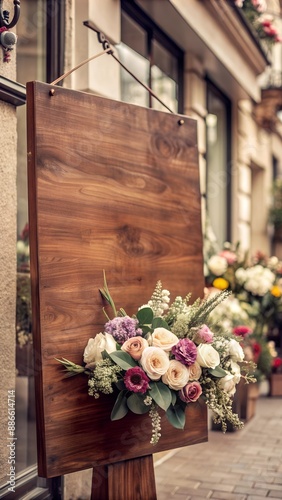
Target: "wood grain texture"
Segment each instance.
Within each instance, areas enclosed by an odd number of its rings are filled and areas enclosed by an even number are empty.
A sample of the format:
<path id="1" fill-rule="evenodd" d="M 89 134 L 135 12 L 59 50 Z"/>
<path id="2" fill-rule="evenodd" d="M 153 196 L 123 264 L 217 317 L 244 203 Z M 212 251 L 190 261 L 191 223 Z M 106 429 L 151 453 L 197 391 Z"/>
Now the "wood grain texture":
<path id="1" fill-rule="evenodd" d="M 187 407 L 187 423 L 184 431 L 174 430 L 163 417 L 163 436 L 155 448 L 149 444 L 151 427 L 149 417 L 130 415 L 118 422 L 110 422 L 110 412 L 115 398 L 107 396 L 95 400 L 87 395 L 87 377 L 63 379 L 62 369 L 54 358 L 64 357 L 81 364 L 83 351 L 88 339 L 101 331 L 105 320 L 102 310 L 103 302 L 98 290 L 103 284 L 102 272 L 105 268 L 110 291 L 118 307 L 124 307 L 130 316 L 149 299 L 157 281 L 162 280 L 163 286 L 171 291 L 172 298 L 192 291 L 194 300 L 203 293 L 203 265 L 196 121 L 184 117 L 184 125 L 178 126 L 179 116 L 126 104 L 87 94 L 57 87 L 53 96 L 49 94 L 51 86 L 35 81 L 27 84 L 29 205 L 34 346 L 37 404 L 39 475 L 51 477 L 98 465 L 112 463 L 207 440 L 206 405 L 202 403 Z"/>
<path id="2" fill-rule="evenodd" d="M 142 457 L 111 464 L 107 466 L 94 467 L 93 471 L 91 500 L 153 500 L 157 499 L 155 482 L 154 477 L 154 468 L 152 455 Z"/>

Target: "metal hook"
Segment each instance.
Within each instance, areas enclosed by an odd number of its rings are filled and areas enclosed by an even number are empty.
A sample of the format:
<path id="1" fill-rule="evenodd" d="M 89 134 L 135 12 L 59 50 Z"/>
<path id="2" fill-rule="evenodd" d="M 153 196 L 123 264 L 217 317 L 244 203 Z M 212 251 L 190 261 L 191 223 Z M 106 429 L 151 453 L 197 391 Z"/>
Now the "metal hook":
<path id="1" fill-rule="evenodd" d="M 20 15 L 20 0 L 14 0 L 14 14 L 11 22 L 9 24 L 9 16 L 10 12 L 6 10 L 3 11 L 3 0 L 0 0 L 0 28 L 3 27 L 9 29 L 16 25 L 19 19 Z"/>
<path id="2" fill-rule="evenodd" d="M 101 31 L 99 29 L 92 21 L 88 20 L 86 21 L 84 21 L 83 24 L 97 33 L 98 40 L 102 45 L 104 50 L 112 49 L 111 48 L 111 43 L 115 43 L 113 42 L 107 38 L 106 38 L 105 34 Z M 113 54 L 113 51 L 111 51 L 107 52 L 111 55 Z"/>

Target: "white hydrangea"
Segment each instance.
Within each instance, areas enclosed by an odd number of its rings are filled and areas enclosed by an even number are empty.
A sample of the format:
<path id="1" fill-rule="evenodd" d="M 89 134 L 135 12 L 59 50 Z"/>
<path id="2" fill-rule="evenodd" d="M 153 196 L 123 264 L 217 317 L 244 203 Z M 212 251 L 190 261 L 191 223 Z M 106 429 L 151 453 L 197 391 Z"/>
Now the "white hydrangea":
<path id="1" fill-rule="evenodd" d="M 245 270 L 246 272 L 246 280 L 244 284 L 244 288 L 255 295 L 264 296 L 271 288 L 275 280 L 275 274 L 269 269 L 264 267 L 258 264 Z"/>

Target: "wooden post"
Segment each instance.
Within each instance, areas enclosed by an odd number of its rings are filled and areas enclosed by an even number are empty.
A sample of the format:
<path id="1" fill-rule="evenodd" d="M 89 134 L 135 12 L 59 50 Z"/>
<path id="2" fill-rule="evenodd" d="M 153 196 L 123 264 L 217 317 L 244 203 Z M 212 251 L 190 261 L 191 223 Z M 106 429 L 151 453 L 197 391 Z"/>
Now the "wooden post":
<path id="1" fill-rule="evenodd" d="M 92 489 L 91 500 L 157 500 L 154 475 L 153 458 L 152 454 L 144 457 L 127 460 L 110 465 L 93 468 Z"/>

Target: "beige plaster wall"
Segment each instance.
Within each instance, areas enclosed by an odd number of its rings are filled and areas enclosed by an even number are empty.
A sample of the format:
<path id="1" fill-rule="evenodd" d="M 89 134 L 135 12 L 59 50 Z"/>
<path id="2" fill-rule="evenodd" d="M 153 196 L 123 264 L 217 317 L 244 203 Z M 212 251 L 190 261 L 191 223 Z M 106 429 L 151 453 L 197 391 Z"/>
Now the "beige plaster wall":
<path id="1" fill-rule="evenodd" d="M 0 445 L 0 484 L 5 483 L 8 478 L 7 474 L 11 471 L 8 462 L 10 454 L 8 445 L 8 391 L 15 389 L 15 311 L 16 289 L 16 150 L 17 144 L 16 121 L 16 112 L 15 107 L 0 100 L 0 183 L 1 187 L 0 206 L 0 235 L 1 241 L 0 250 L 0 347 L 1 382 L 0 387 L 0 434 L 1 438 Z M 0 46 L 0 75 L 15 80 L 15 50 L 11 54 L 11 59 L 9 63 L 3 63 L 2 50 Z M 12 10 L 12 1 L 5 3 L 5 8 Z"/>

